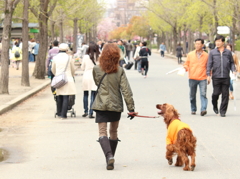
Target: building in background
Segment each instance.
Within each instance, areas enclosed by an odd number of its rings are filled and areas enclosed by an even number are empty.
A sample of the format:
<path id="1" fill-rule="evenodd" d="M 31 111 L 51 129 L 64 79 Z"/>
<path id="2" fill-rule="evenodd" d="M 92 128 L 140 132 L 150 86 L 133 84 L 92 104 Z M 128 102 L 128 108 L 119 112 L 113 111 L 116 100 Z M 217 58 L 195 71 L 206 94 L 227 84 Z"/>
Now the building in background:
<path id="1" fill-rule="evenodd" d="M 148 3 L 148 0 L 145 0 L 134 2 L 131 0 L 116 0 L 109 4 L 109 6 L 106 15 L 108 18 L 112 18 L 117 27 L 119 27 L 128 24 L 133 16 L 141 16 L 147 9 L 141 4 L 145 4 Z"/>

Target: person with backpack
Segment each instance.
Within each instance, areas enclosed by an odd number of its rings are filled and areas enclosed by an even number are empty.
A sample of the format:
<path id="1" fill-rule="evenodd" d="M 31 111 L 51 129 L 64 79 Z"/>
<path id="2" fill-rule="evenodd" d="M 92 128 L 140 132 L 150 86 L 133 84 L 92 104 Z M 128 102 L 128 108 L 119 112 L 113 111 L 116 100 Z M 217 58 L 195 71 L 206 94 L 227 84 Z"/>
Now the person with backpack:
<path id="1" fill-rule="evenodd" d="M 126 58 L 127 56 L 129 62 L 130 59 L 131 52 L 133 49 L 133 43 L 132 45 L 131 40 L 129 40 L 127 44 L 126 42 Z"/>
<path id="2" fill-rule="evenodd" d="M 16 43 L 12 50 L 12 60 L 14 64 L 15 62 L 16 66 L 16 70 L 19 70 L 19 65 L 22 60 L 22 52 L 21 48 L 20 48 L 18 43 Z"/>
<path id="3" fill-rule="evenodd" d="M 100 52 L 97 44 L 91 42 L 89 47 L 86 52 L 86 56 L 85 54 L 82 61 L 81 69 L 84 71 L 82 79 L 82 89 L 84 93 L 83 101 L 84 107 L 84 113 L 81 117 L 85 117 L 89 116 L 89 118 L 94 118 L 93 114 L 93 110 L 91 108 L 93 102 L 95 98 L 95 94 L 97 89 L 97 87 L 94 82 L 92 73 L 93 69 L 97 62 L 98 58 L 98 57 L 100 54 Z M 90 106 L 88 106 L 89 91 L 91 91 L 91 97 Z"/>
<path id="4" fill-rule="evenodd" d="M 141 64 L 142 74 L 144 77 L 145 79 L 147 76 L 149 66 L 148 55 L 152 56 L 151 55 L 151 51 L 148 47 L 147 49 L 147 42 L 142 42 L 142 46 L 143 45 L 139 53 L 139 57 L 141 58 Z M 145 74 L 144 72 L 145 70 Z"/>

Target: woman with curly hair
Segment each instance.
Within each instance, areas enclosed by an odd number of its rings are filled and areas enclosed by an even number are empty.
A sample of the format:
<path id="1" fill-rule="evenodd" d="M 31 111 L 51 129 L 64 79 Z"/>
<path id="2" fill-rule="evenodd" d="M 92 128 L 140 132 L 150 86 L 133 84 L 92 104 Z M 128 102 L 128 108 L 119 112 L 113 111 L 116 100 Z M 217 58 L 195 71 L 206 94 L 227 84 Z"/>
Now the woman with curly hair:
<path id="1" fill-rule="evenodd" d="M 118 142 L 118 135 L 117 131 L 121 114 L 123 111 L 123 103 L 122 94 L 123 96 L 129 112 L 133 112 L 127 117 L 133 118 L 134 110 L 134 103 L 132 91 L 127 78 L 125 72 L 122 67 L 119 67 L 120 51 L 117 45 L 113 44 L 106 44 L 103 49 L 102 53 L 99 59 L 99 65 L 96 65 L 93 69 L 93 76 L 95 83 L 98 87 L 97 93 L 92 108 L 96 113 L 96 123 L 98 123 L 99 131 L 99 141 L 102 149 L 106 158 L 107 166 L 107 170 L 114 170 L 114 156 Z M 109 130 L 110 136 L 108 139 L 107 126 L 108 121 L 110 124 L 110 128 Z"/>

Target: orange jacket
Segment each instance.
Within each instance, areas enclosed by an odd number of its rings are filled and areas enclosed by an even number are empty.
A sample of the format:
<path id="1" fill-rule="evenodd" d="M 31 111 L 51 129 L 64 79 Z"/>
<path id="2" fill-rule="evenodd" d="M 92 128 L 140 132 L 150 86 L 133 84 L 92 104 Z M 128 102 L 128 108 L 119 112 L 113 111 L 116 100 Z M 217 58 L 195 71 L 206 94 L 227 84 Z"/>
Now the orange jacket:
<path id="1" fill-rule="evenodd" d="M 192 51 L 193 52 L 188 53 L 186 63 L 185 61 L 184 67 L 189 73 L 189 79 L 198 80 L 203 80 L 207 79 L 207 69 L 208 55 L 204 50 L 199 60 L 196 53 L 196 50 Z"/>
<path id="2" fill-rule="evenodd" d="M 182 122 L 178 119 L 176 119 L 172 121 L 169 126 L 167 132 L 166 142 L 167 146 L 169 144 L 173 144 L 175 143 L 177 139 L 177 135 L 180 130 L 184 128 L 190 129 L 191 130 L 188 124 Z"/>

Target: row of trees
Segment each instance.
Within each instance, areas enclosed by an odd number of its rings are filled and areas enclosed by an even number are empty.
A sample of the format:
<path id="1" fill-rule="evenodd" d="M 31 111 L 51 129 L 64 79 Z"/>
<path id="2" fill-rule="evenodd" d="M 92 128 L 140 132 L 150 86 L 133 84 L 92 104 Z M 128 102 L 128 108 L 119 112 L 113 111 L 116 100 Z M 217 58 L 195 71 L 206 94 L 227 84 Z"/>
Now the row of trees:
<path id="1" fill-rule="evenodd" d="M 11 27 L 12 21 L 17 22 L 22 22 L 23 26 L 23 30 L 22 37 L 23 41 L 22 82 L 22 86 L 30 86 L 28 66 L 28 42 L 29 38 L 28 31 L 28 22 L 38 22 L 40 31 L 37 37 L 40 45 L 38 58 L 37 58 L 34 72 L 34 76 L 38 79 L 44 79 L 46 72 L 46 56 L 49 42 L 60 36 L 60 42 L 64 42 L 64 31 L 69 33 L 69 29 L 73 29 L 73 50 L 76 51 L 77 36 L 78 32 L 85 33 L 89 40 L 95 36 L 96 36 L 96 26 L 101 17 L 104 12 L 103 4 L 96 0 L 20 0 L 6 0 L 0 2 L 0 11 L 2 11 L 4 16 L 3 24 L 2 45 L 3 46 L 1 58 L 1 70 L 0 89 L 0 93 L 8 93 L 8 86 L 9 70 L 8 66 L 9 60 L 9 51 L 11 36 Z"/>
<path id="2" fill-rule="evenodd" d="M 217 34 L 217 26 L 226 26 L 230 27 L 231 31 L 231 39 L 233 44 L 235 44 L 235 35 L 238 35 L 240 28 L 240 1 L 232 0 L 170 0 L 149 0 L 149 3 L 142 3 L 140 4 L 148 9 L 146 16 L 149 20 L 149 24 L 158 35 L 160 37 L 158 42 L 162 41 L 167 43 L 168 49 L 174 53 L 178 42 L 180 42 L 183 38 L 183 47 L 186 52 L 186 42 L 188 42 L 189 47 L 190 51 L 193 47 L 194 34 L 199 37 L 203 37 L 203 33 L 207 35 L 209 41 L 213 41 L 214 36 Z"/>
<path id="3" fill-rule="evenodd" d="M 115 27 L 114 29 L 112 28 L 108 29 L 108 31 L 106 30 L 108 32 L 108 36 L 105 37 L 105 39 L 131 39 L 135 36 L 146 37 L 149 35 L 149 31 L 150 29 L 149 24 L 147 20 L 144 16 L 133 16 L 130 20 L 129 24 L 128 24 L 125 26 Z M 112 19 L 108 19 L 108 23 L 110 23 Z M 102 31 L 104 31 L 103 29 Z"/>

